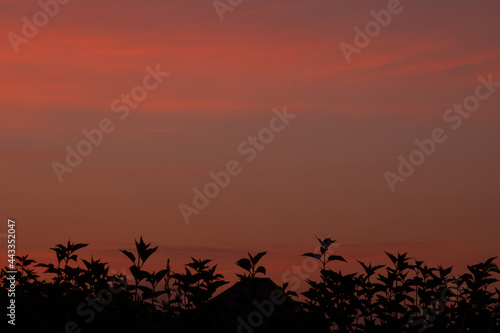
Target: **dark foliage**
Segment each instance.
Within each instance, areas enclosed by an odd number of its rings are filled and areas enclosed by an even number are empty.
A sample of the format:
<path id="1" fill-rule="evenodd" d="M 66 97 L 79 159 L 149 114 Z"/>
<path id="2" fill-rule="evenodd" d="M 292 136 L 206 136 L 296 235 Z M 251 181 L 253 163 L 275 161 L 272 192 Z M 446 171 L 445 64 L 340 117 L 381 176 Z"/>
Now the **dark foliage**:
<path id="1" fill-rule="evenodd" d="M 319 268 L 319 281 L 307 280 L 310 289 L 303 293 L 304 302 L 293 290 L 288 290 L 288 281 L 279 286 L 266 277 L 266 269 L 260 263 L 266 252 L 240 259 L 235 263 L 246 272 L 238 275 L 240 281 L 214 298 L 217 290 L 227 283 L 210 259 L 194 259 L 180 272 L 173 272 L 168 259 L 164 269 L 150 272 L 144 269 L 145 263 L 159 249 L 141 239 L 135 242 L 135 253 L 125 250 L 120 250 L 132 263 L 129 270 L 134 281 L 128 281 L 122 274 L 110 274 L 108 264 L 92 258 L 88 260 L 81 259 L 76 252 L 88 244 L 59 244 L 52 248 L 56 255 L 57 265 L 37 263 L 26 255 L 17 257 L 16 296 L 16 332 L 209 332 L 219 333 L 230 332 L 248 333 L 259 332 L 394 332 L 402 333 L 445 332 L 500 332 L 500 291 L 495 286 L 500 272 L 493 259 L 468 267 L 468 273 L 456 276 L 452 275 L 452 267 L 429 267 L 423 262 L 408 257 L 406 253 L 388 254 L 389 266 L 361 263 L 362 273 L 345 274 L 330 267 L 337 261 L 345 261 L 344 257 L 329 254 L 334 240 L 317 238 L 320 246 L 318 253 L 306 253 L 302 255 L 317 260 Z M 10 284 L 6 267 L 0 274 L 1 283 L 0 296 L 5 307 Z M 2 320 L 2 332 L 13 329 Z M 36 267 L 44 269 L 44 278 L 38 275 Z"/>

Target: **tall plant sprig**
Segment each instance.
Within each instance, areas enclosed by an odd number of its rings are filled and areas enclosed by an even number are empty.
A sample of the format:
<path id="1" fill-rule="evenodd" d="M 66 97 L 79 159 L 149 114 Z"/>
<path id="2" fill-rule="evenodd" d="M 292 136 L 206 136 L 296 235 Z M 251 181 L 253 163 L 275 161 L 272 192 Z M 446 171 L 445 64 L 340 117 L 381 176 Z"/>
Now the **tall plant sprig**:
<path id="1" fill-rule="evenodd" d="M 129 269 L 132 274 L 134 278 L 135 286 L 129 286 L 133 289 L 135 289 L 135 300 L 138 301 L 139 300 L 139 296 L 138 292 L 141 281 L 150 277 L 149 273 L 141 269 L 150 256 L 157 251 L 158 247 L 151 247 L 151 243 L 146 244 L 141 236 L 139 242 L 135 241 L 137 256 L 130 252 L 126 250 L 119 250 L 128 257 L 133 264 Z M 159 280 L 164 277 L 162 275 Z M 156 279 L 153 280 L 156 281 Z"/>
<path id="2" fill-rule="evenodd" d="M 259 273 L 266 275 L 266 269 L 262 266 L 258 266 L 258 262 L 260 261 L 263 256 L 267 254 L 267 251 L 266 251 L 256 254 L 258 255 L 252 256 L 249 252 L 248 254 L 249 258 L 243 258 L 237 261 L 236 264 L 248 272 L 248 274 L 236 274 L 240 279 L 244 279 L 253 278 Z"/>
<path id="3" fill-rule="evenodd" d="M 180 274 L 180 273 L 173 274 L 172 277 L 177 280 L 173 284 L 180 290 L 183 302 L 182 306 L 187 309 L 192 308 L 196 308 L 210 301 L 218 288 L 228 283 L 229 282 L 223 280 L 223 275 L 216 273 L 217 265 L 211 266 L 207 265 L 213 260 L 209 259 L 199 259 L 191 258 L 192 262 L 185 265 L 185 273 Z"/>
<path id="4" fill-rule="evenodd" d="M 336 241 L 328 237 L 324 239 L 316 238 L 319 243 L 319 253 L 306 253 L 301 256 L 314 258 L 319 261 L 321 266 L 320 277 L 321 281 L 317 282 L 307 279 L 306 281 L 310 286 L 309 290 L 301 294 L 309 299 L 307 306 L 312 313 L 317 313 L 319 321 L 326 325 L 335 323 L 333 326 L 341 330 L 341 327 L 348 326 L 352 321 L 354 315 L 352 309 L 354 302 L 351 298 L 353 298 L 355 293 L 355 274 L 344 275 L 340 272 L 335 272 L 327 268 L 328 264 L 334 261 L 342 261 L 347 262 L 342 256 L 336 255 L 330 255 L 329 249 Z"/>
<path id="5" fill-rule="evenodd" d="M 347 262 L 342 256 L 336 255 L 328 255 L 328 257 L 327 258 L 328 251 L 330 246 L 336 242 L 336 240 L 332 240 L 329 236 L 323 240 L 318 237 L 316 237 L 316 238 L 320 244 L 320 253 L 311 253 L 311 252 L 303 254 L 302 256 L 311 257 L 316 259 L 320 261 L 322 265 L 322 270 L 326 270 L 326 267 L 328 263 L 335 261 L 342 261 Z"/>
<path id="6" fill-rule="evenodd" d="M 72 243 L 69 239 L 67 245 L 57 244 L 55 248 L 49 248 L 56 253 L 57 261 L 58 261 L 57 268 L 52 264 L 47 264 L 41 263 L 36 265 L 36 267 L 42 267 L 46 268 L 45 273 L 53 273 L 57 275 L 54 280 L 57 284 L 63 282 L 68 283 L 72 280 L 76 279 L 81 272 L 80 268 L 74 268 L 68 265 L 72 261 L 77 262 L 79 256 L 75 252 L 80 249 L 88 246 L 88 244 L 80 243 Z M 61 263 L 64 263 L 64 267 L 61 267 Z"/>

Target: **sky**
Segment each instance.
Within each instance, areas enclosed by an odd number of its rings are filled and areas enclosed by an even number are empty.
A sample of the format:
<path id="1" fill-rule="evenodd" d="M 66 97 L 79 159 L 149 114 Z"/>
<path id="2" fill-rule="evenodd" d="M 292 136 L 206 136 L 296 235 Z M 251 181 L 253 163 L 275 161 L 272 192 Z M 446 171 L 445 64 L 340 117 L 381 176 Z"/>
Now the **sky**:
<path id="1" fill-rule="evenodd" d="M 325 0 L 227 1 L 73 0 L 63 4 L 45 0 L 48 16 L 37 1 L 2 0 L 0 7 L 0 66 L 1 70 L 0 119 L 0 204 L 4 226 L 0 238 L 5 248 L 6 219 L 15 219 L 17 253 L 31 253 L 35 261 L 55 260 L 49 248 L 69 240 L 91 244 L 81 255 L 101 257 L 119 271 L 129 266 L 119 249 L 132 249 L 135 237 L 160 246 L 149 268 L 161 267 L 169 257 L 178 271 L 192 257 L 214 259 L 228 279 L 234 279 L 235 261 L 251 252 L 269 251 L 263 262 L 276 283 L 290 267 L 304 265 L 300 254 L 316 249 L 315 236 L 337 239 L 336 251 L 350 262 L 337 266 L 349 272 L 361 269 L 355 259 L 388 264 L 383 251 L 400 251 L 433 264 L 454 265 L 457 270 L 499 254 L 500 136 L 500 84 L 481 85 L 487 81 L 500 82 L 500 2 L 492 0 L 395 1 Z M 201 190 L 230 163 L 234 165 L 228 183 L 201 209 L 194 208 L 195 189 Z M 74 168 L 67 164 L 67 147 L 77 150 L 78 145 L 92 151 Z M 107 129 L 98 145 L 85 146 L 83 131 L 95 132 L 104 123 Z M 474 111 L 458 113 L 453 108 L 466 102 Z M 179 205 L 194 212 L 187 220 Z M 400 167 L 400 158 L 418 163 Z M 414 141 L 427 143 L 428 155 Z M 140 96 L 127 104 L 123 97 Z"/>

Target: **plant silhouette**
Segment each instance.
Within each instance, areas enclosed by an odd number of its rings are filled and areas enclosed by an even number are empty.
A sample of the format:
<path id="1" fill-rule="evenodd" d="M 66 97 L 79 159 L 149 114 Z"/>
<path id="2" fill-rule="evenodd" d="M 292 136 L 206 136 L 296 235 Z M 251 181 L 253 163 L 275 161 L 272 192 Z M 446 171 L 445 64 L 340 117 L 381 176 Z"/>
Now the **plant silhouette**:
<path id="1" fill-rule="evenodd" d="M 254 256 L 248 253 L 248 258 L 242 258 L 235 263 L 240 267 L 247 271 L 249 273 L 241 274 L 236 274 L 240 279 L 244 279 L 253 278 L 259 273 L 266 275 L 266 269 L 262 266 L 257 266 L 258 263 L 263 256 L 267 254 L 267 252 L 261 252 Z"/>
<path id="2" fill-rule="evenodd" d="M 453 275 L 453 267 L 432 267 L 403 253 L 387 253 L 388 265 L 374 265 L 358 261 L 362 271 L 346 274 L 336 268 L 339 262 L 347 262 L 342 256 L 330 254 L 335 240 L 315 237 L 320 246 L 317 253 L 310 252 L 302 255 L 317 260 L 320 278 L 305 280 L 310 287 L 299 296 L 294 290 L 288 290 L 288 280 L 279 286 L 266 277 L 266 269 L 259 263 L 268 252 L 261 252 L 236 261 L 236 265 L 245 271 L 233 286 L 221 293 L 220 288 L 228 283 L 210 259 L 191 259 L 179 273 L 173 270 L 169 258 L 164 269 L 149 271 L 145 269 L 147 260 L 159 249 L 141 238 L 135 241 L 135 252 L 120 250 L 132 263 L 129 269 L 134 281 L 128 281 L 124 275 L 110 274 L 108 264 L 99 259 L 81 259 L 77 251 L 89 245 L 82 243 L 57 244 L 52 250 L 56 256 L 56 263 L 38 263 L 27 254 L 15 257 L 17 261 L 16 307 L 19 314 L 16 329 L 20 332 L 64 332 L 73 326 L 75 332 L 219 332 L 381 332 L 415 333 L 431 332 L 500 332 L 500 293 L 497 282 L 500 271 L 493 258 L 467 267 L 468 273 Z M 0 297 L 6 301 L 10 286 L 10 276 L 6 267 L 0 271 L 1 284 Z"/>

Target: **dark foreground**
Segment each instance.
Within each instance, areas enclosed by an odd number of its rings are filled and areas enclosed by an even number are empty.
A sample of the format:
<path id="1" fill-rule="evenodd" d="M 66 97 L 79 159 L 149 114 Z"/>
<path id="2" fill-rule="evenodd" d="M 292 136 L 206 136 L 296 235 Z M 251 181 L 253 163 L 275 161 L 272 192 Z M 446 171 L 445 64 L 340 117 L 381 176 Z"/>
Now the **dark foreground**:
<path id="1" fill-rule="evenodd" d="M 306 280 L 310 289 L 303 294 L 300 301 L 293 290 L 299 283 L 296 276 L 279 286 L 265 276 L 267 270 L 259 264 L 265 252 L 236 261 L 245 273 L 238 275 L 241 280 L 214 298 L 216 290 L 227 283 L 210 260 L 192 259 L 183 272 L 172 272 L 168 259 L 165 270 L 149 272 L 143 269 L 144 264 L 157 248 L 143 242 L 142 237 L 136 244 L 135 253 L 121 250 L 131 261 L 130 273 L 134 280 L 127 280 L 125 276 L 110 273 L 108 265 L 99 260 L 79 258 L 76 252 L 87 244 L 60 244 L 53 248 L 57 257 L 57 264 L 37 263 L 26 256 L 14 258 L 18 274 L 9 274 L 7 266 L 1 273 L 0 297 L 8 315 L 2 317 L 1 332 L 51 332 L 55 333 L 104 332 L 233 332 L 241 333 L 266 332 L 385 332 L 409 333 L 453 332 L 500 333 L 500 292 L 495 286 L 500 272 L 492 257 L 483 263 L 468 266 L 469 273 L 456 276 L 452 275 L 452 268 L 428 267 L 424 262 L 408 258 L 405 254 L 392 255 L 388 253 L 389 266 L 374 266 L 360 262 L 362 273 L 346 274 L 331 268 L 335 261 L 346 261 L 340 256 L 332 254 L 332 239 L 319 240 L 318 252 L 304 254 L 304 267 L 316 267 L 320 274 L 319 281 Z M 44 273 L 43 279 L 37 273 L 41 268 Z"/>

